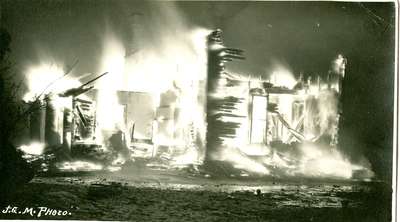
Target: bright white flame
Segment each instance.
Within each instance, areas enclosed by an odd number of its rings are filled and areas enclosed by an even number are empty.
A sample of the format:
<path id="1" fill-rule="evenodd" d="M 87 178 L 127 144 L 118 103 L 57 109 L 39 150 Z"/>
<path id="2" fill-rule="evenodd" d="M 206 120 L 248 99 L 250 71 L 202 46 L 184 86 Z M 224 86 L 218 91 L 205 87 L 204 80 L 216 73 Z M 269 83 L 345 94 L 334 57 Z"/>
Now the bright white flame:
<path id="1" fill-rule="evenodd" d="M 187 88 L 191 87 L 198 81 L 205 78 L 206 72 L 206 42 L 205 37 L 208 30 L 200 29 L 196 29 L 187 33 L 176 36 L 171 36 L 171 34 L 161 37 L 163 44 L 157 48 L 143 48 L 126 58 L 125 72 L 125 84 L 123 88 L 130 91 L 148 92 L 157 95 L 170 89 L 175 82 L 181 88 Z"/>
<path id="2" fill-rule="evenodd" d="M 103 54 L 101 64 L 100 73 L 109 72 L 95 83 L 98 90 L 97 101 L 97 118 L 99 129 L 106 130 L 124 129 L 123 108 L 118 102 L 117 91 L 120 90 L 124 80 L 123 78 L 125 61 L 125 50 L 121 42 L 110 32 L 105 35 L 105 38 L 103 48 Z"/>
<path id="3" fill-rule="evenodd" d="M 299 146 L 282 145 L 282 151 L 279 147 L 271 147 L 264 145 L 265 129 L 266 126 L 265 117 L 277 114 L 261 112 L 266 109 L 267 101 L 260 96 L 256 96 L 252 98 L 253 105 L 252 120 L 252 129 L 259 132 L 255 135 L 251 134 L 251 142 L 256 144 L 242 144 L 248 140 L 248 131 L 237 129 L 234 139 L 227 139 L 223 138 L 223 146 L 219 147 L 222 151 L 214 156 L 215 160 L 228 161 L 235 167 L 249 172 L 273 175 L 276 176 L 294 176 L 328 178 L 352 179 L 354 172 L 360 170 L 364 177 L 372 177 L 373 174 L 366 165 L 358 165 L 351 162 L 342 155 L 334 143 L 325 145 L 309 143 L 305 143 Z M 333 92 L 326 90 L 320 90 L 317 85 L 310 93 L 304 90 L 299 94 L 290 95 L 288 94 L 270 94 L 268 102 L 277 104 L 279 112 L 283 118 L 293 129 L 298 127 L 299 123 L 305 118 L 294 117 L 294 112 L 293 106 L 294 102 L 304 106 L 308 105 L 307 110 L 302 113 L 311 118 L 318 118 L 318 121 L 312 122 L 319 131 L 314 135 L 309 135 L 310 138 L 317 138 L 322 135 L 335 138 L 337 132 L 338 122 L 338 98 Z M 291 88 L 297 83 L 290 71 L 284 66 L 277 64 L 271 80 L 276 86 L 283 86 Z M 242 89 L 249 90 L 244 85 L 227 90 L 223 86 L 215 96 L 221 98 L 228 96 L 233 96 L 241 98 L 248 94 L 248 91 L 242 93 Z M 289 142 L 290 131 L 282 125 L 278 125 L 277 130 L 279 134 L 278 139 Z M 248 112 L 247 107 L 248 102 L 243 102 L 247 106 L 243 108 L 236 107 L 234 114 L 241 116 L 246 116 Z M 240 122 L 240 118 L 232 117 L 221 117 L 219 120 L 229 122 Z M 250 88 L 260 88 L 257 80 L 252 80 L 252 83 L 249 84 Z M 315 102 L 306 104 L 305 100 L 313 98 Z M 246 120 L 242 125 L 246 125 L 247 119 L 243 118 Z M 219 83 L 226 84 L 226 80 Z M 308 112 L 313 109 L 316 112 Z M 274 138 L 268 138 L 269 141 Z"/>
<path id="4" fill-rule="evenodd" d="M 347 60 L 343 55 L 339 54 L 337 56 L 332 63 L 332 71 L 337 74 L 342 75 L 340 76 L 344 77 L 345 67 L 347 63 Z"/>
<path id="5" fill-rule="evenodd" d="M 166 123 L 168 132 L 164 136 L 161 132 L 155 136 L 154 140 L 165 145 L 175 145 L 186 146 L 189 140 L 188 135 L 190 130 L 193 129 L 194 133 L 203 138 L 205 137 L 204 108 L 204 104 L 199 100 L 200 94 L 200 81 L 205 80 L 206 72 L 206 42 L 205 38 L 207 31 L 202 29 L 186 32 L 189 34 L 183 34 L 176 38 L 172 36 L 166 36 L 164 40 L 166 44 L 162 45 L 157 49 L 143 49 L 127 60 L 127 68 L 125 73 L 129 81 L 128 90 L 148 92 L 159 98 L 160 93 L 169 92 L 174 94 L 178 98 L 169 104 L 162 104 L 170 107 L 174 120 L 170 122 Z M 158 125 L 164 121 L 161 118 Z"/>
<path id="6" fill-rule="evenodd" d="M 153 47 L 154 44 L 144 44 L 135 49 L 133 54 L 125 55 L 125 47 L 115 34 L 109 31 L 105 34 L 101 64 L 99 72 L 110 72 L 98 81 L 94 87 L 98 89 L 97 108 L 97 118 L 98 126 L 97 137 L 104 143 L 110 131 L 117 130 L 127 131 L 125 124 L 124 106 L 119 102 L 117 91 L 143 92 L 149 93 L 153 98 L 155 110 L 159 105 L 161 92 L 174 91 L 177 97 L 175 103 L 165 105 L 171 107 L 174 120 L 169 123 L 167 136 L 162 134 L 161 130 L 153 129 L 152 140 L 157 144 L 177 146 L 187 146 L 194 140 L 188 135 L 192 129 L 195 135 L 205 138 L 204 105 L 200 99 L 200 81 L 205 80 L 206 74 L 206 36 L 209 31 L 202 29 L 196 29 L 182 33 L 166 32 L 165 35 L 160 35 L 157 47 Z M 159 126 L 164 120 L 160 118 L 155 120 L 154 127 Z"/>
<path id="7" fill-rule="evenodd" d="M 17 148 L 27 154 L 34 155 L 39 155 L 43 154 L 45 147 L 46 146 L 42 143 L 36 142 L 32 142 L 31 144 L 27 145 L 23 145 Z"/>
<path id="8" fill-rule="evenodd" d="M 29 67 L 26 72 L 25 76 L 26 76 L 29 91 L 24 95 L 23 100 L 28 102 L 36 99 L 40 95 L 44 96 L 49 93 L 54 93 L 52 94 L 60 93 L 68 89 L 80 86 L 80 82 L 68 76 L 63 77 L 65 73 L 61 65 L 55 64 L 43 63 L 36 66 Z"/>
<path id="9" fill-rule="evenodd" d="M 56 108 L 72 108 L 72 98 L 70 97 L 61 97 L 56 95 L 52 95 L 50 98 L 51 104 Z"/>
<path id="10" fill-rule="evenodd" d="M 277 86 L 284 86 L 289 88 L 293 88 L 297 82 L 292 72 L 287 68 L 282 65 L 278 64 L 277 64 L 271 74 L 270 79 L 273 84 Z"/>
<path id="11" fill-rule="evenodd" d="M 314 144 L 306 144 L 300 147 L 303 154 L 300 158 L 301 162 L 298 168 L 296 173 L 303 175 L 314 177 L 328 177 L 350 179 L 352 176 L 353 170 L 361 168 L 360 166 L 354 165 L 347 159 L 342 156 L 336 148 L 322 148 Z"/>

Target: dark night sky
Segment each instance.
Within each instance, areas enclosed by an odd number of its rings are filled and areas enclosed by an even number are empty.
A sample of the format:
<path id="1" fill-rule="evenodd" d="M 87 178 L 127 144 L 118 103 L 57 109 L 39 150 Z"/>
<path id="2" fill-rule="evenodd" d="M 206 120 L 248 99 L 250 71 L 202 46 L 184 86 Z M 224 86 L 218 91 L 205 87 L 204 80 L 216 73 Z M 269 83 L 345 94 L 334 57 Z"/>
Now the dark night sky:
<path id="1" fill-rule="evenodd" d="M 189 27 L 221 28 L 224 32 L 225 45 L 245 49 L 247 60 L 228 66 L 234 72 L 265 76 L 273 67 L 275 61 L 279 61 L 297 74 L 301 72 L 312 75 L 326 75 L 331 61 L 340 52 L 348 58 L 343 96 L 343 118 L 341 132 L 344 151 L 354 158 L 363 154 L 369 158 L 376 172 L 383 178 L 389 178 L 391 165 L 394 70 L 394 3 L 299 2 L 179 2 L 107 1 L 90 0 L 86 1 L 59 0 L 45 1 L 2 1 L 1 23 L 12 35 L 12 57 L 21 71 L 26 65 L 36 63 L 44 57 L 71 64 L 77 57 L 80 61 L 74 73 L 96 72 L 99 59 L 102 37 L 108 23 L 121 39 L 129 39 L 129 13 L 143 13 L 145 28 L 149 34 L 147 44 L 157 40 L 159 26 L 179 32 L 175 23 L 180 21 Z M 164 8 L 171 8 L 170 12 L 164 12 Z"/>

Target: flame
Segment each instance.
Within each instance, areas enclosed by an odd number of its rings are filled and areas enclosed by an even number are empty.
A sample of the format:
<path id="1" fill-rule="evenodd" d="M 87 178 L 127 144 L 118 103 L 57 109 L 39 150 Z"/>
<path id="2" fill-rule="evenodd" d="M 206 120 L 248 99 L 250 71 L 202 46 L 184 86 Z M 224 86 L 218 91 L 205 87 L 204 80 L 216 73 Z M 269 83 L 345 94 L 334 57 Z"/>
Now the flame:
<path id="1" fill-rule="evenodd" d="M 253 105 L 252 116 L 252 130 L 251 140 L 252 144 L 248 144 L 249 140 L 248 122 L 246 118 L 241 119 L 236 117 L 220 117 L 221 121 L 240 123 L 241 127 L 236 130 L 234 138 L 223 138 L 223 143 L 220 148 L 220 152 L 214 155 L 214 160 L 228 161 L 236 168 L 255 174 L 290 177 L 296 176 L 301 177 L 335 178 L 342 179 L 352 179 L 355 171 L 362 171 L 365 178 L 370 178 L 374 175 L 367 164 L 354 164 L 340 152 L 336 144 L 339 116 L 337 91 L 322 88 L 317 84 L 304 89 L 299 94 L 269 94 L 269 102 L 277 104 L 278 111 L 284 120 L 294 128 L 302 118 L 293 117 L 293 103 L 304 101 L 303 107 L 307 107 L 302 113 L 312 119 L 317 118 L 312 124 L 316 131 L 304 130 L 306 140 L 300 143 L 290 144 L 289 138 L 283 136 L 290 136 L 289 129 L 278 127 L 282 134 L 278 139 L 282 139 L 283 145 L 266 145 L 264 141 L 266 137 L 271 141 L 269 134 L 265 136 L 267 122 L 265 113 L 267 102 L 266 97 L 254 96 L 251 101 Z M 249 100 L 246 96 L 251 88 L 260 88 L 260 80 L 250 79 L 248 85 L 243 84 L 235 87 L 225 87 L 226 79 L 221 78 L 219 90 L 215 96 L 220 98 L 231 96 L 244 99 L 243 106 L 237 105 L 233 114 L 240 116 L 248 116 L 248 109 L 247 105 Z M 276 63 L 271 79 L 274 85 L 292 88 L 296 83 L 292 73 L 280 63 Z M 326 137 L 331 141 L 326 143 L 322 141 L 310 142 L 322 137 Z M 254 131 L 260 131 L 257 135 L 253 137 Z M 344 62 L 339 58 L 339 62 L 342 67 Z M 305 103 L 312 98 L 313 103 Z M 240 76 L 236 79 L 244 81 Z"/>
<path id="2" fill-rule="evenodd" d="M 46 63 L 42 63 L 42 64 L 34 66 L 29 67 L 26 72 L 25 76 L 27 80 L 28 92 L 23 96 L 23 100 L 27 102 L 36 100 L 38 96 L 43 96 L 49 93 L 53 93 L 54 94 L 62 92 L 70 88 L 77 87 L 80 85 L 80 82 L 68 76 L 64 76 L 64 71 L 61 65 L 57 64 Z"/>
<path id="3" fill-rule="evenodd" d="M 17 148 L 22 151 L 26 154 L 35 155 L 40 155 L 44 153 L 45 148 L 45 144 L 37 142 L 32 142 L 31 144 L 27 145 L 23 145 Z"/>
<path id="4" fill-rule="evenodd" d="M 118 101 L 117 92 L 123 83 L 123 76 L 125 61 L 125 50 L 121 42 L 110 32 L 106 32 L 103 48 L 103 53 L 100 68 L 100 73 L 107 72 L 109 73 L 106 75 L 97 82 L 96 87 L 98 89 L 97 102 L 97 119 L 99 128 L 103 130 L 109 130 L 122 129 L 125 127 L 123 123 L 123 111 Z"/>
<path id="5" fill-rule="evenodd" d="M 257 145 L 250 145 L 244 148 L 224 147 L 219 154 L 214 156 L 214 160 L 226 161 L 231 163 L 233 167 L 243 170 L 247 172 L 259 175 L 269 175 L 279 177 L 291 177 L 322 178 L 353 179 L 353 173 L 358 170 L 365 172 L 364 178 L 357 179 L 368 179 L 374 176 L 373 172 L 369 170 L 369 167 L 363 164 L 356 164 L 352 163 L 346 158 L 334 147 L 318 145 L 313 143 L 305 143 L 297 147 L 293 147 L 293 151 L 285 152 L 267 146 Z"/>
<path id="6" fill-rule="evenodd" d="M 284 86 L 288 88 L 292 88 L 296 83 L 297 82 L 292 72 L 286 67 L 278 63 L 274 65 L 276 66 L 275 67 L 271 74 L 270 79 L 273 84 L 279 86 Z"/>
<path id="7" fill-rule="evenodd" d="M 342 154 L 335 148 L 330 148 L 319 146 L 315 144 L 305 144 L 300 147 L 302 154 L 300 164 L 295 173 L 307 176 L 315 177 L 330 178 L 338 178 L 351 179 L 353 170 L 361 169 L 361 166 L 352 164 L 348 159 L 344 158 Z"/>
<path id="8" fill-rule="evenodd" d="M 338 54 L 334 60 L 333 60 L 331 69 L 332 69 L 333 72 L 340 75 L 344 77 L 344 73 L 346 64 L 347 64 L 347 60 L 342 54 Z"/>
<path id="9" fill-rule="evenodd" d="M 147 92 L 152 93 L 156 96 L 172 88 L 174 83 L 182 89 L 186 91 L 198 81 L 204 79 L 206 74 L 205 69 L 206 60 L 205 49 L 205 41 L 201 37 L 206 35 L 207 31 L 200 29 L 194 29 L 186 34 L 182 33 L 178 36 L 167 36 L 168 42 L 162 41 L 160 42 L 165 43 L 156 49 L 148 47 L 140 49 L 135 53 L 126 58 L 125 69 L 125 85 L 122 86 L 122 89 L 132 91 Z"/>
<path id="10" fill-rule="evenodd" d="M 160 94 L 170 90 L 177 95 L 177 100 L 170 104 L 171 109 L 178 110 L 174 123 L 169 123 L 168 134 L 175 137 L 165 143 L 172 146 L 186 146 L 185 152 L 172 158 L 173 163 L 178 165 L 196 163 L 200 160 L 199 144 L 194 144 L 195 137 L 205 138 L 206 126 L 204 112 L 204 102 L 201 98 L 202 81 L 206 80 L 206 37 L 211 31 L 203 28 L 189 29 L 182 25 L 178 25 L 179 33 L 161 30 L 157 47 L 148 47 L 151 44 L 143 44 L 147 47 L 139 48 L 131 55 L 126 55 L 126 49 L 121 40 L 109 29 L 105 32 L 99 73 L 110 72 L 94 84 L 98 90 L 96 118 L 100 135 L 101 142 L 105 141 L 103 131 L 120 130 L 127 132 L 124 120 L 124 108 L 118 100 L 117 91 L 123 91 L 146 92 L 152 95 L 155 109 L 160 105 Z M 241 127 L 236 130 L 235 138 L 225 139 L 220 152 L 213 157 L 217 160 L 230 162 L 236 168 L 262 175 L 278 175 L 316 177 L 328 177 L 350 179 L 354 170 L 368 170 L 365 166 L 353 164 L 340 153 L 336 147 L 325 147 L 321 145 L 306 143 L 286 153 L 262 144 L 247 144 L 249 123 L 245 118 L 241 120 L 231 117 L 221 117 L 221 121 L 241 123 Z M 80 85 L 79 81 L 64 76 L 64 71 L 59 64 L 44 63 L 37 66 L 29 67 L 26 73 L 29 91 L 24 97 L 24 101 L 32 101 L 42 94 L 57 93 Z M 318 99 L 320 133 L 333 135 L 337 129 L 338 102 L 330 92 L 320 93 L 320 89 L 315 86 L 310 86 L 310 93 Z M 274 85 L 291 88 L 297 83 L 290 69 L 277 62 L 269 78 Z M 82 161 L 62 162 L 57 165 L 60 170 L 72 171 L 89 170 L 101 170 L 105 168 L 100 164 Z M 280 95 L 279 104 L 279 111 L 290 116 L 293 97 L 286 95 Z M 41 155 L 44 151 L 44 144 L 34 143 L 19 147 L 23 152 L 34 155 Z M 332 63 L 331 70 L 338 74 L 344 75 L 346 60 L 341 54 Z M 223 89 L 217 97 L 247 95 L 248 88 L 239 89 Z M 59 107 L 66 107 L 71 105 L 71 100 L 55 96 L 53 100 L 54 104 Z M 242 104 L 236 105 L 237 114 L 246 116 L 249 102 L 245 99 Z M 160 133 L 153 138 L 156 143 L 167 140 L 168 136 Z M 106 169 L 111 171 L 120 170 L 119 166 L 112 166 Z M 123 157 L 119 156 L 114 165 L 124 161 Z M 161 117 L 156 119 L 154 125 L 163 121 Z M 196 135 L 189 135 L 192 129 Z M 221 84 L 227 80 L 222 78 Z"/>
<path id="11" fill-rule="evenodd" d="M 96 115 L 98 123 L 97 137 L 102 144 L 106 142 L 107 132 L 111 131 L 120 130 L 126 133 L 128 128 L 124 123 L 124 108 L 118 100 L 117 91 L 145 92 L 152 96 L 154 112 L 160 104 L 160 94 L 171 90 L 177 97 L 176 101 L 168 105 L 175 111 L 174 124 L 170 123 L 168 134 L 175 135 L 173 139 L 154 129 L 152 139 L 157 144 L 176 146 L 185 146 L 189 144 L 188 132 L 193 129 L 195 135 L 205 139 L 204 106 L 200 93 L 201 82 L 206 76 L 206 42 L 205 37 L 209 31 L 204 29 L 189 30 L 186 34 L 167 33 L 160 37 L 160 47 L 145 47 L 139 48 L 132 54 L 126 55 L 126 50 L 121 40 L 110 30 L 106 32 L 103 45 L 102 59 L 99 72 L 110 72 L 97 82 L 95 86 L 98 90 L 97 101 L 97 111 Z M 154 120 L 154 127 L 156 127 L 164 120 L 160 117 Z M 193 157 L 188 159 L 198 159 Z"/>

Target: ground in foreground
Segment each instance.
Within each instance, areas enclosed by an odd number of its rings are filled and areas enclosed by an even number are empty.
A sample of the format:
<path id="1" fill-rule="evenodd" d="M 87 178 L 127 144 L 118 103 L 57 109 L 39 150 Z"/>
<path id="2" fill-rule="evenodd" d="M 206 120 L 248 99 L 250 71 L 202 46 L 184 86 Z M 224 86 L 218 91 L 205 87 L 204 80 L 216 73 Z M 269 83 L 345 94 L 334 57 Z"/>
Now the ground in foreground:
<path id="1" fill-rule="evenodd" d="M 36 178 L 2 203 L 0 214 L 0 219 L 35 219 L 94 220 L 164 221 L 368 221 L 391 221 L 391 194 L 390 185 L 378 182 L 360 183 L 361 182 L 341 183 L 323 182 L 301 183 L 266 182 L 260 183 L 210 180 L 202 180 L 198 183 L 181 183 L 158 181 L 135 182 L 131 183 L 121 180 L 98 176 L 80 177 L 58 177 Z M 19 207 L 15 213 L 5 212 L 6 206 Z M 66 215 L 54 215 L 54 210 L 60 210 L 60 214 L 64 211 Z M 33 211 L 29 212 L 30 207 Z"/>

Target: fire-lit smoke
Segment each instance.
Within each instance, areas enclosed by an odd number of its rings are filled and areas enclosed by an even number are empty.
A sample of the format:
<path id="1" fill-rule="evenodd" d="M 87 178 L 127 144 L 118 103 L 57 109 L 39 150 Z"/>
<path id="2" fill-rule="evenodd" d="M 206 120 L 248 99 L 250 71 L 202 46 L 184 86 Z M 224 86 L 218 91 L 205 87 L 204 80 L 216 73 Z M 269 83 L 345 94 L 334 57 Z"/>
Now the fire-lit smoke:
<path id="1" fill-rule="evenodd" d="M 353 164 L 347 159 L 334 147 L 324 147 L 320 145 L 314 144 L 305 144 L 301 146 L 301 154 L 299 167 L 292 173 L 314 177 L 318 177 L 339 178 L 351 179 L 353 175 L 353 170 L 359 170 L 363 168 L 362 166 Z M 370 171 L 368 177 L 372 176 Z"/>
<path id="2" fill-rule="evenodd" d="M 289 150 L 276 148 L 265 146 L 260 146 L 256 149 L 251 146 L 239 148 L 237 147 L 226 147 L 214 158 L 219 160 L 231 163 L 233 167 L 255 175 L 267 175 L 279 178 L 292 177 L 297 177 L 333 179 L 361 179 L 366 180 L 372 178 L 375 174 L 369 169 L 370 165 L 366 162 L 355 164 L 341 154 L 337 148 L 324 145 L 307 142 L 297 147 L 293 147 Z M 357 171 L 363 172 L 360 177 L 354 177 Z"/>
<path id="3" fill-rule="evenodd" d="M 264 163 L 275 168 L 279 169 L 279 174 L 276 176 L 297 176 L 302 177 L 325 178 L 347 179 L 351 179 L 355 171 L 360 170 L 364 170 L 365 172 L 363 178 L 356 178 L 359 179 L 367 179 L 372 177 L 373 173 L 363 165 L 350 163 L 352 162 L 342 155 L 336 147 L 332 147 L 327 145 L 305 142 L 294 150 L 287 152 L 276 150 L 274 150 L 270 158 L 265 158 Z"/>
<path id="4" fill-rule="evenodd" d="M 217 156 L 213 158 L 220 160 L 221 161 L 226 161 L 232 164 L 233 167 L 242 170 L 260 175 L 270 175 L 270 171 L 262 162 L 252 158 L 241 152 L 235 147 L 224 147 L 220 153 L 216 154 Z"/>

